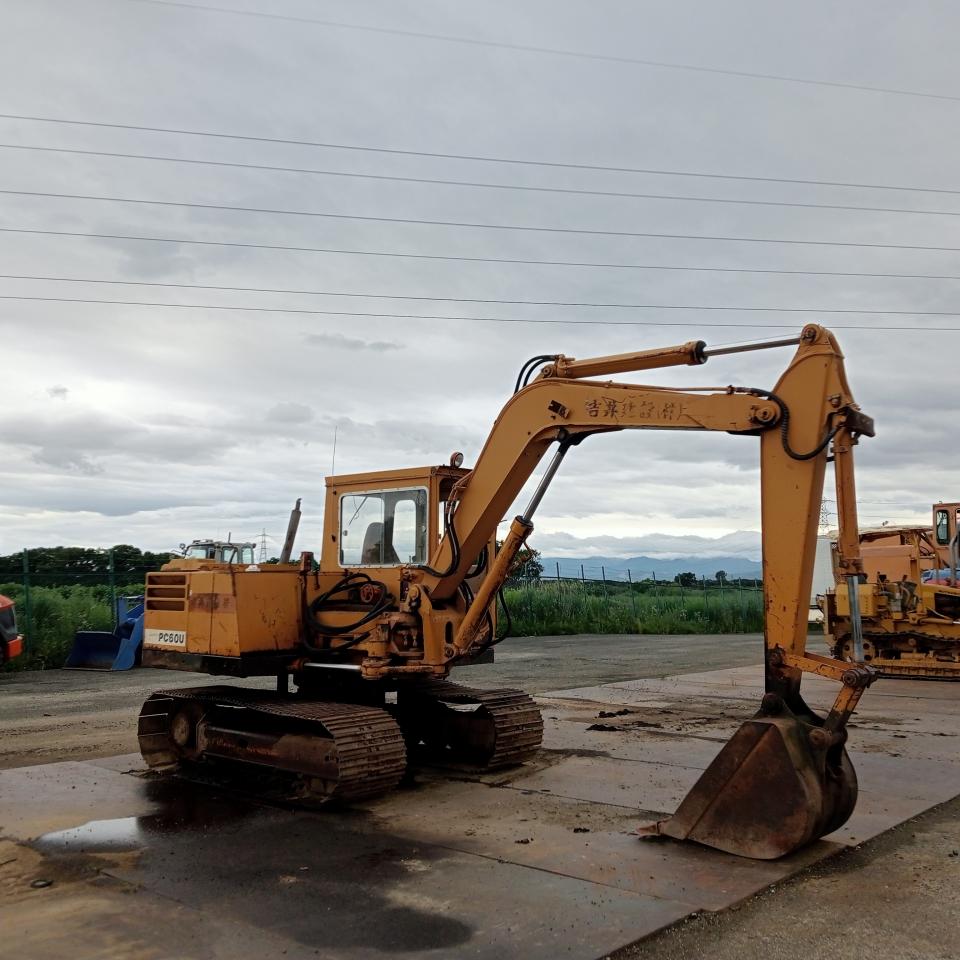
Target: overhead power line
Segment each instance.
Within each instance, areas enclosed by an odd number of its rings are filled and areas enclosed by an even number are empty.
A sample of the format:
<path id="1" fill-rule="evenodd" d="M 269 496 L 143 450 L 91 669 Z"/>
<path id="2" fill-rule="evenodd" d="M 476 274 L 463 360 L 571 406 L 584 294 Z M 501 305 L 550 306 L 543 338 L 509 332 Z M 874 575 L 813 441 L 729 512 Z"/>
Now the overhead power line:
<path id="1" fill-rule="evenodd" d="M 150 242 L 262 250 L 440 261 L 591 268 L 722 273 L 874 278 L 893 279 L 960 280 L 960 275 L 920 274 L 787 270 L 755 268 L 708 267 L 607 262 L 484 257 L 364 250 L 343 248 L 219 241 L 184 238 L 4 227 L 0 227 L 0 233 L 4 233 L 86 239 Z M 744 242 L 790 243 L 794 241 L 756 240 Z M 814 244 L 818 241 L 796 241 Z M 858 244 L 838 244 L 843 245 L 862 246 Z M 828 245 L 834 245 L 827 241 L 822 242 Z"/>
<path id="2" fill-rule="evenodd" d="M 705 203 L 769 207 L 793 208 L 960 217 L 960 211 L 913 208 L 885 207 L 846 204 L 747 199 L 567 188 L 532 185 L 496 183 L 433 178 L 385 175 L 321 169 L 211 160 L 168 156 L 18 144 L 0 143 L 0 149 L 5 149 L 109 158 L 153 161 L 226 168 L 325 176 L 387 182 L 408 183 L 566 195 Z"/>
<path id="3" fill-rule="evenodd" d="M 478 222 L 378 216 L 272 208 L 94 195 L 5 189 L 0 189 L 0 194 L 42 198 L 124 203 L 128 204 L 262 214 L 268 215 L 401 224 L 572 235 L 694 240 L 759 243 L 934 251 L 958 251 L 958 247 L 930 245 L 914 245 L 791 239 L 738 237 L 717 235 L 684 234 L 560 227 L 514 224 L 499 224 Z"/>
<path id="4" fill-rule="evenodd" d="M 287 288 L 274 288 L 150 281 L 139 281 L 43 275 L 0 274 L 0 279 L 46 282 L 96 284 L 232 292 L 279 294 L 369 299 L 379 299 L 493 305 L 518 305 L 597 308 L 677 310 L 694 311 L 797 313 L 801 314 L 818 313 L 838 315 L 903 316 L 934 316 L 951 317 L 960 316 L 960 311 L 888 310 L 844 308 L 825 308 L 709 305 L 688 305 L 665 303 L 611 302 L 447 297 L 431 295 L 411 295 L 334 291 Z"/>
<path id="5" fill-rule="evenodd" d="M 0 113 L 0 119 L 5 119 L 54 124 L 221 139 L 404 156 L 586 171 L 591 171 L 781 184 L 835 187 L 958 195 L 960 190 L 954 189 L 803 178 L 795 178 L 666 169 L 596 164 L 423 151 L 323 141 L 273 137 L 199 130 L 72 119 L 46 116 Z"/>
<path id="6" fill-rule="evenodd" d="M 682 326 L 688 329 L 692 321 L 595 320 L 482 316 L 439 316 L 407 313 L 329 310 L 297 308 L 260 307 L 194 303 L 173 303 L 146 301 L 0 294 L 0 300 L 145 307 L 187 310 L 207 310 L 257 313 L 354 317 L 527 324 L 668 327 Z M 907 331 L 914 333 L 960 332 L 960 327 L 931 327 L 841 324 L 831 324 L 831 330 L 861 330 L 874 332 L 895 331 Z M 661 307 L 650 304 L 650 309 L 755 311 L 817 314 L 838 313 L 843 312 L 802 308 L 677 307 Z M 796 324 L 770 323 L 708 323 L 696 322 L 697 327 L 768 329 L 773 328 L 796 329 Z M 938 315 L 960 316 L 960 312 Z M 849 311 L 859 313 L 871 313 L 868 311 Z"/>
<path id="7" fill-rule="evenodd" d="M 951 101 L 959 101 L 959 96 L 849 82 L 808 78 L 761 72 L 748 71 L 576 50 L 427 32 L 257 11 L 248 11 L 208 4 L 189 3 L 178 0 L 127 0 L 133 2 L 192 10 L 315 25 L 333 28 L 474 46 L 637 66 L 735 77 L 745 79 L 771 81 L 845 89 L 865 92 Z"/>
<path id="8" fill-rule="evenodd" d="M 885 500 L 867 499 L 857 496 L 857 504 L 866 503 L 874 505 L 896 505 L 902 507 L 914 507 L 921 502 L 915 499 L 906 498 L 899 500 Z M 837 502 L 835 498 L 824 497 L 822 501 L 836 504 Z M 923 509 L 929 510 L 929 504 L 924 504 Z"/>

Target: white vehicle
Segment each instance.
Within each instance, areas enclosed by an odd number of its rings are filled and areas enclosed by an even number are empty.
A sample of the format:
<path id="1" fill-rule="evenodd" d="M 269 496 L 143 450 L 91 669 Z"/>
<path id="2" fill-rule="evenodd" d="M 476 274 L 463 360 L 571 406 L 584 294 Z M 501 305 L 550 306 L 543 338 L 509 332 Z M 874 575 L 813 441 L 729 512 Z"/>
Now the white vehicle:
<path id="1" fill-rule="evenodd" d="M 808 623 L 813 624 L 819 624 L 823 622 L 823 613 L 818 602 L 818 596 L 822 596 L 827 590 L 831 590 L 835 587 L 836 581 L 833 566 L 832 552 L 833 548 L 833 536 L 818 536 L 815 549 L 814 569 L 812 582 Z"/>

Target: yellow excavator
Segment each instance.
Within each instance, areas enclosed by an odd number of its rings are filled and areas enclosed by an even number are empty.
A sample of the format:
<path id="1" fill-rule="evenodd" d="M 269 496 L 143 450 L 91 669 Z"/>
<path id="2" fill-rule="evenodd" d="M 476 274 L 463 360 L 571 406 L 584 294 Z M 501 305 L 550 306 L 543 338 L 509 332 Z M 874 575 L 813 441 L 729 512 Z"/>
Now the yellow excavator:
<path id="1" fill-rule="evenodd" d="M 277 691 L 225 685 L 158 691 L 142 707 L 138 737 L 146 764 L 159 772 L 281 785 L 286 794 L 308 803 L 371 797 L 395 787 L 410 763 L 491 769 L 530 759 L 541 744 L 543 722 L 535 701 L 516 689 L 476 689 L 447 680 L 451 668 L 486 657 L 498 641 L 495 604 L 511 563 L 529 536 L 535 512 L 566 455 L 589 436 L 633 429 L 718 432 L 759 439 L 765 597 L 765 692 L 757 714 L 732 737 L 671 818 L 648 828 L 650 833 L 694 841 L 744 856 L 768 859 L 786 854 L 842 826 L 856 803 L 856 777 L 845 749 L 847 721 L 876 674 L 870 667 L 806 652 L 807 618 L 820 504 L 828 457 L 834 461 L 840 526 L 840 568 L 855 593 L 861 577 L 852 456 L 859 436 L 873 436 L 873 421 L 859 410 L 848 386 L 841 352 L 831 332 L 810 324 L 796 338 L 711 349 L 703 342 L 589 359 L 542 355 L 527 361 L 472 470 L 455 453 L 448 465 L 327 477 L 322 549 L 291 563 L 246 567 L 178 557 L 147 578 L 143 664 L 240 678 L 277 675 Z M 683 365 L 697 366 L 718 355 L 796 345 L 795 355 L 773 390 L 734 386 L 682 389 L 612 381 L 612 375 Z M 800 687 L 805 672 L 838 681 L 838 695 L 824 718 L 805 704 Z M 550 449 L 554 452 L 531 498 L 496 552 L 497 525 Z"/>
<path id="2" fill-rule="evenodd" d="M 859 586 L 856 601 L 863 639 L 863 660 L 884 676 L 960 679 L 960 502 L 938 502 L 932 506 L 932 526 L 887 526 L 861 532 L 861 550 L 865 579 Z M 853 660 L 855 656 L 849 592 L 842 587 L 827 590 L 819 602 L 824 615 L 823 628 L 828 647 L 837 659 Z"/>

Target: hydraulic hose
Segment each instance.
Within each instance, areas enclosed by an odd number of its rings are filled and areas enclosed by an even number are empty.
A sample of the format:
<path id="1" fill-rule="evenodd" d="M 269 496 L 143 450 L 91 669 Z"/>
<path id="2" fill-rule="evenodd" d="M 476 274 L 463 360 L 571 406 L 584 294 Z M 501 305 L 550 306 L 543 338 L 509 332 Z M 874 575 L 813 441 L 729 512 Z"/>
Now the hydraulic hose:
<path id="1" fill-rule="evenodd" d="M 500 636 L 493 639 L 490 645 L 495 645 L 501 642 L 511 636 L 513 627 L 512 618 L 503 589 L 498 590 L 497 595 L 504 613 L 506 621 L 506 625 L 503 632 Z"/>
<path id="2" fill-rule="evenodd" d="M 760 389 L 751 389 L 750 392 L 768 399 L 777 405 L 781 413 L 780 428 L 781 441 L 785 453 L 792 459 L 799 461 L 811 460 L 820 454 L 829 444 L 839 431 L 840 427 L 836 426 L 828 430 L 821 441 L 810 451 L 803 453 L 798 453 L 793 450 L 789 442 L 788 434 L 790 418 L 790 410 L 782 399 L 772 392 Z"/>
<path id="3" fill-rule="evenodd" d="M 474 566 L 469 569 L 465 576 L 465 580 L 473 579 L 480 575 L 486 570 L 488 561 L 488 548 L 486 545 L 481 552 Z"/>
<path id="4" fill-rule="evenodd" d="M 451 560 L 446 571 L 437 571 L 426 563 L 419 567 L 432 576 L 443 578 L 449 576 L 456 571 L 460 564 L 461 554 L 460 545 L 454 522 L 455 505 L 453 499 L 448 499 L 445 504 L 444 515 L 444 525 L 445 535 L 449 536 L 451 545 Z"/>
<path id="5" fill-rule="evenodd" d="M 537 355 L 529 359 L 523 364 L 517 377 L 514 392 L 515 394 L 523 387 L 527 385 L 535 367 L 538 364 L 557 360 L 557 355 Z"/>
<path id="6" fill-rule="evenodd" d="M 315 598 L 309 606 L 313 629 L 323 636 L 334 636 L 353 632 L 374 619 L 390 605 L 392 599 L 384 583 L 374 580 L 366 574 L 359 571 L 347 574 L 332 587 Z M 375 585 L 380 588 L 380 599 L 369 612 L 356 621 L 344 625 L 332 626 L 321 623 L 316 617 L 330 602 L 336 596 L 347 592 L 358 585 L 358 581 Z M 360 638 L 355 638 L 350 644 L 358 642 Z"/>

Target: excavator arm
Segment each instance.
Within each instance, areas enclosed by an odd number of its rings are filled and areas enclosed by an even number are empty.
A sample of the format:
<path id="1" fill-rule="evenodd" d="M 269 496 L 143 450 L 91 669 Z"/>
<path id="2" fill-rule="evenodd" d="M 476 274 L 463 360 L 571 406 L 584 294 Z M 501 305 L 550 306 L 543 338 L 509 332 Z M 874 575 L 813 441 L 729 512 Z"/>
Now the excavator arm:
<path id="1" fill-rule="evenodd" d="M 708 430 L 759 437 L 765 617 L 765 693 L 759 714 L 737 732 L 671 818 L 653 827 L 650 832 L 699 842 L 744 855 L 766 858 L 778 857 L 838 827 L 847 819 L 856 801 L 856 778 L 845 750 L 847 720 L 875 673 L 861 662 L 853 664 L 806 652 L 807 608 L 812 584 L 817 527 L 828 458 L 835 463 L 842 568 L 854 598 L 861 573 L 853 469 L 853 449 L 860 435 L 873 436 L 873 422 L 858 409 L 846 379 L 842 354 L 831 332 L 811 324 L 796 339 L 723 350 L 714 353 L 796 344 L 797 352 L 772 391 L 738 387 L 685 390 L 585 379 L 672 365 L 699 365 L 711 355 L 699 341 L 664 350 L 576 361 L 559 356 L 530 384 L 511 397 L 494 425 L 473 471 L 462 481 L 446 534 L 430 562 L 417 576 L 429 606 L 438 607 L 454 599 L 468 569 L 551 445 L 557 450 L 526 510 L 514 519 L 503 546 L 445 653 L 452 662 L 474 650 L 484 616 L 506 577 L 511 562 L 533 529 L 532 517 L 567 451 L 589 435 L 628 429 Z M 825 720 L 816 715 L 800 696 L 802 674 L 810 673 L 838 681 L 842 686 Z"/>
<path id="2" fill-rule="evenodd" d="M 827 461 L 832 452 L 835 460 L 844 572 L 856 577 L 861 572 L 851 449 L 860 435 L 873 433 L 872 421 L 857 408 L 845 376 L 842 354 L 832 334 L 817 325 L 808 325 L 799 338 L 752 346 L 799 345 L 796 354 L 772 391 L 744 387 L 702 388 L 693 391 L 580 378 L 684 364 L 700 365 L 713 355 L 745 348 L 708 352 L 701 341 L 667 349 L 577 361 L 559 357 L 531 384 L 515 393 L 496 420 L 475 466 L 461 484 L 448 530 L 428 564 L 416 576 L 434 605 L 452 600 L 488 539 L 552 445 L 557 444 L 555 455 L 525 512 L 514 520 L 509 536 L 473 606 L 475 614 L 458 631 L 457 653 L 464 653 L 484 597 L 491 599 L 502 583 L 510 562 L 532 530 L 533 514 L 568 450 L 590 435 L 629 429 L 718 431 L 760 438 L 761 498 L 767 646 L 795 656 L 804 654 L 817 526 Z"/>

